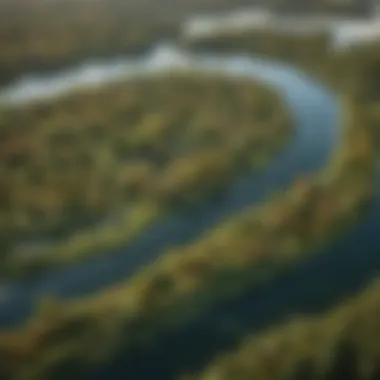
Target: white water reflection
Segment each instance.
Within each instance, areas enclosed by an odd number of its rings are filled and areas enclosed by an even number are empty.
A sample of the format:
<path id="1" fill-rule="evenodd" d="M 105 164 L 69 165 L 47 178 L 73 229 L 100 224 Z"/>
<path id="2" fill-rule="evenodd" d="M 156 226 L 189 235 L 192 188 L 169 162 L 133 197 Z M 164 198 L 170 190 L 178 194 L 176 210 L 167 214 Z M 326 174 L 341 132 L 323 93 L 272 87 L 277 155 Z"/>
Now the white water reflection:
<path id="1" fill-rule="evenodd" d="M 146 75 L 158 73 L 165 73 L 169 74 L 173 71 L 184 70 L 195 70 L 205 73 L 214 73 L 218 72 L 235 76 L 254 77 L 278 88 L 284 85 L 290 85 L 295 79 L 295 74 L 292 68 L 288 66 L 288 71 L 285 75 L 283 68 L 287 65 L 271 63 L 268 68 L 268 62 L 257 57 L 253 58 L 245 55 L 230 56 L 210 54 L 197 55 L 183 50 L 173 44 L 163 43 L 156 46 L 151 52 L 140 58 L 122 58 L 102 62 L 88 61 L 75 68 L 65 70 L 49 75 L 28 75 L 0 91 L 0 105 L 21 105 L 35 101 L 57 97 L 76 90 L 92 87 L 98 87 L 102 85 L 141 75 Z M 306 78 L 297 78 L 301 83 Z M 274 69 L 277 65 L 279 69 L 277 73 Z"/>
<path id="2" fill-rule="evenodd" d="M 56 97 L 81 88 L 95 87 L 106 83 L 115 82 L 121 79 L 151 72 L 169 71 L 173 69 L 189 68 L 196 66 L 190 53 L 186 53 L 174 46 L 169 44 L 160 44 L 150 53 L 139 59 L 128 58 L 109 60 L 104 62 L 94 61 L 89 61 L 77 67 L 49 75 L 32 75 L 26 76 L 0 91 L 0 104 L 24 104 L 32 101 Z"/>

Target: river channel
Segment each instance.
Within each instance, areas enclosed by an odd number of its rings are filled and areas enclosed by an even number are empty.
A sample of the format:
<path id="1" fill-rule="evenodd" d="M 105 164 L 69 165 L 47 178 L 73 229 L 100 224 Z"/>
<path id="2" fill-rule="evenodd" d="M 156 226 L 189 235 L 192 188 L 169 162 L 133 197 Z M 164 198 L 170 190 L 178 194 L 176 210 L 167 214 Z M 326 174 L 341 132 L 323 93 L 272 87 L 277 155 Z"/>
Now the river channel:
<path id="1" fill-rule="evenodd" d="M 153 261 L 166 249 L 196 240 L 202 233 L 247 207 L 261 202 L 270 192 L 287 188 L 297 177 L 314 174 L 326 165 L 341 141 L 340 119 L 338 101 L 333 94 L 316 81 L 294 67 L 252 56 L 184 52 L 175 46 L 163 43 L 144 56 L 98 62 L 87 62 L 75 68 L 47 76 L 27 76 L 0 91 L 0 102 L 20 105 L 43 98 L 49 98 L 85 86 L 99 86 L 129 75 L 140 75 L 176 69 L 194 69 L 209 72 L 221 71 L 227 75 L 241 76 L 262 81 L 277 90 L 292 111 L 295 122 L 295 130 L 292 140 L 264 170 L 239 179 L 228 187 L 217 199 L 199 205 L 191 210 L 169 215 L 141 233 L 135 240 L 123 247 L 110 250 L 107 254 L 62 268 L 54 269 L 28 280 L 8 280 L 1 284 L 7 293 L 0 307 L 0 328 L 5 329 L 23 322 L 30 314 L 37 299 L 42 295 L 51 294 L 67 299 L 89 295 L 128 278 Z M 151 347 L 126 353 L 107 366 L 91 375 L 90 379 L 104 379 L 112 370 L 112 379 L 143 379 L 147 378 L 170 379 L 185 371 L 197 369 L 206 364 L 217 351 L 233 347 L 250 331 L 263 328 L 282 321 L 294 314 L 321 311 L 359 290 L 380 271 L 380 236 L 379 232 L 380 204 L 378 195 L 368 216 L 347 235 L 332 243 L 325 250 L 298 264 L 269 283 L 247 291 L 235 299 L 223 302 L 174 332 L 162 334 Z"/>

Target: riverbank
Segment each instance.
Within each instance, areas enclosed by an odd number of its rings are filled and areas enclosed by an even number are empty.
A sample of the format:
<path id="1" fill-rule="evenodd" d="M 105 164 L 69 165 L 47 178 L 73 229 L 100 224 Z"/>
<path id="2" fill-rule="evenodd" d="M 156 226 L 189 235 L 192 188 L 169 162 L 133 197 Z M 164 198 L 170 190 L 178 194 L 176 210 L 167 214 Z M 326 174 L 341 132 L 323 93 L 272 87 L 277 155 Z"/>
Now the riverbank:
<path id="1" fill-rule="evenodd" d="M 79 360 L 83 365 L 92 358 L 109 354 L 118 343 L 121 336 L 127 337 L 130 344 L 176 323 L 181 323 L 190 316 L 208 307 L 218 299 L 239 291 L 252 282 L 266 280 L 298 261 L 309 248 L 325 244 L 327 240 L 336 237 L 337 231 L 344 230 L 358 221 L 371 198 L 372 189 L 373 161 L 371 142 L 355 116 L 344 123 L 346 135 L 343 146 L 336 158 L 334 168 L 316 181 L 302 180 L 297 182 L 293 189 L 284 196 L 280 194 L 274 203 L 265 208 L 250 210 L 231 222 L 224 223 L 199 241 L 162 256 L 157 262 L 135 276 L 132 280 L 96 295 L 76 301 L 50 302 L 23 328 L 18 331 L 4 333 L 2 339 L 5 343 L 2 349 L 18 366 L 9 365 L 8 370 L 15 379 L 22 378 L 23 373 L 36 373 L 49 379 L 63 361 Z M 70 326 L 78 326 L 74 334 L 56 335 L 58 331 L 72 331 Z M 100 338 L 104 342 L 100 351 L 87 349 L 96 345 Z M 19 352 L 22 342 L 29 342 L 27 352 Z M 260 218 L 265 211 L 266 218 Z"/>
<path id="2" fill-rule="evenodd" d="M 266 166 L 291 138 L 293 121 L 288 108 L 274 91 L 253 80 L 230 78 L 187 71 L 127 80 L 95 90 L 86 90 L 54 100 L 3 110 L 1 124 L 3 133 L 0 165 L 5 182 L 2 187 L 4 201 L 0 210 L 3 231 L 10 230 L 15 242 L 9 240 L 10 250 L 3 253 L 2 274 L 6 276 L 31 276 L 52 267 L 66 265 L 96 254 L 106 254 L 108 249 L 126 244 L 154 221 L 168 213 L 184 209 L 213 198 L 234 179 L 252 170 L 264 170 Z M 16 245 L 24 238 L 28 243 L 24 246 Z M 33 238 L 37 237 L 36 248 L 31 247 Z"/>

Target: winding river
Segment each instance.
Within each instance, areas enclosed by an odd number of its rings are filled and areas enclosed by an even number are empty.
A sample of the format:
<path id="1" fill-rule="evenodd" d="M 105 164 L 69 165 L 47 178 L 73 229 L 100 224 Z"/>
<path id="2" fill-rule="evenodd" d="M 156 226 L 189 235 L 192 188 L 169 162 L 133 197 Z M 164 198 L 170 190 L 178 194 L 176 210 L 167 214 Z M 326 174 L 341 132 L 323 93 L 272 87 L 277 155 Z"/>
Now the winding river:
<path id="1" fill-rule="evenodd" d="M 52 270 L 28 281 L 8 281 L 3 284 L 7 294 L 0 308 L 0 328 L 7 328 L 26 319 L 39 295 L 52 294 L 67 298 L 77 297 L 92 293 L 127 278 L 152 261 L 165 249 L 194 240 L 205 231 L 237 212 L 264 199 L 269 192 L 285 188 L 297 177 L 314 173 L 325 165 L 340 142 L 339 113 L 337 99 L 325 88 L 298 70 L 284 64 L 261 59 L 257 57 L 183 53 L 173 45 L 161 44 L 143 58 L 112 61 L 103 63 L 89 62 L 76 69 L 62 72 L 50 77 L 27 77 L 0 92 L 0 101 L 19 104 L 40 98 L 55 96 L 81 86 L 97 85 L 118 79 L 123 76 L 143 74 L 177 68 L 193 68 L 211 72 L 217 70 L 227 74 L 255 78 L 263 81 L 281 93 L 294 115 L 296 127 L 293 139 L 263 172 L 255 173 L 238 180 L 227 189 L 223 196 L 186 212 L 170 215 L 144 232 L 127 246 L 110 251 L 107 255 L 93 258 L 64 268 Z M 112 363 L 90 375 L 90 379 L 105 379 L 111 370 L 113 379 L 173 378 L 183 371 L 199 368 L 207 363 L 217 351 L 234 346 L 251 330 L 262 328 L 282 320 L 291 314 L 324 310 L 342 298 L 359 290 L 380 270 L 380 236 L 377 222 L 380 217 L 380 204 L 378 196 L 367 219 L 348 234 L 308 260 L 300 263 L 268 284 L 249 290 L 237 298 L 223 302 L 177 331 L 163 334 L 152 347 L 125 353 Z"/>

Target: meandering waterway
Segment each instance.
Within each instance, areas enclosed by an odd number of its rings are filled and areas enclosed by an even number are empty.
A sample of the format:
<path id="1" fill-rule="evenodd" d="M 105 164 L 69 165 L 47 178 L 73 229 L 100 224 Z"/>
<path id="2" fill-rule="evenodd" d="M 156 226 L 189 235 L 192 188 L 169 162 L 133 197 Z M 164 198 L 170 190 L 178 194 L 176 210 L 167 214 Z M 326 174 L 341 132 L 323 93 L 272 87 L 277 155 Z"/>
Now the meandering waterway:
<path id="1" fill-rule="evenodd" d="M 0 310 L 0 326 L 4 327 L 20 323 L 28 316 L 36 301 L 41 295 L 50 294 L 62 297 L 77 297 L 92 293 L 127 278 L 152 261 L 164 250 L 174 245 L 183 244 L 195 239 L 208 229 L 242 209 L 260 201 L 272 191 L 287 187 L 294 179 L 305 174 L 313 173 L 325 165 L 340 141 L 339 118 L 338 108 L 335 97 L 319 84 L 301 72 L 289 66 L 243 55 L 235 56 L 185 53 L 172 45 L 163 44 L 157 46 L 151 53 L 142 57 L 106 62 L 89 62 L 73 69 L 44 77 L 26 77 L 0 92 L 0 101 L 21 105 L 38 99 L 55 96 L 89 85 L 98 86 L 128 75 L 138 75 L 181 68 L 186 69 L 194 69 L 212 72 L 218 70 L 226 74 L 250 77 L 261 80 L 278 90 L 283 96 L 295 118 L 295 132 L 293 140 L 263 172 L 255 173 L 237 181 L 226 190 L 223 196 L 211 202 L 201 204 L 189 211 L 169 215 L 145 231 L 136 239 L 124 247 L 110 250 L 106 255 L 90 258 L 85 261 L 64 268 L 54 269 L 31 280 L 11 280 L 1 284 L 5 292 Z"/>

